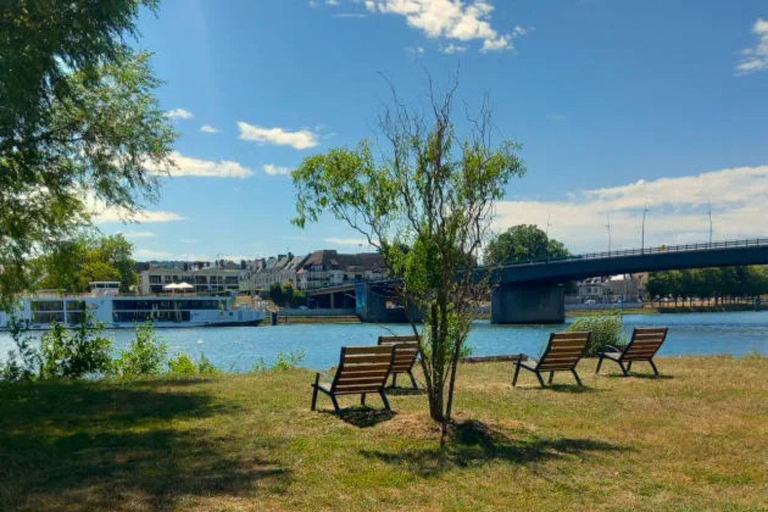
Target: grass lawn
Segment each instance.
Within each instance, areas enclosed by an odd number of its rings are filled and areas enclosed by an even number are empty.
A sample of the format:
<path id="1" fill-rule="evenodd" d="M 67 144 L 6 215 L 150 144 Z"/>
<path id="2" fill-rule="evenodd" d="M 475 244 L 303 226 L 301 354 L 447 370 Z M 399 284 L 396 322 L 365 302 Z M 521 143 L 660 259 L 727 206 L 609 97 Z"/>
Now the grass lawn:
<path id="1" fill-rule="evenodd" d="M 523 373 L 518 388 L 511 388 L 511 363 L 466 364 L 461 367 L 456 408 L 459 412 L 451 444 L 442 451 L 426 414 L 426 396 L 418 394 L 390 394 L 394 414 L 356 407 L 346 410 L 341 419 L 327 412 L 309 412 L 311 372 L 296 370 L 258 375 L 227 376 L 204 381 L 44 384 L 0 389 L 0 511 L 173 511 L 266 510 L 422 511 L 549 510 L 745 511 L 768 510 L 768 358 L 687 357 L 658 359 L 663 378 L 651 378 L 642 364 L 635 365 L 640 374 L 624 379 L 606 362 L 605 375 L 594 376 L 594 360 L 583 360 L 579 368 L 587 388 L 572 387 L 569 374 L 556 375 L 554 389 L 539 390 L 531 373 Z M 321 394 L 319 404 L 328 412 L 331 403 Z M 351 407 L 359 402 L 350 396 L 341 405 Z M 377 397 L 370 397 L 369 405 L 378 406 Z"/>

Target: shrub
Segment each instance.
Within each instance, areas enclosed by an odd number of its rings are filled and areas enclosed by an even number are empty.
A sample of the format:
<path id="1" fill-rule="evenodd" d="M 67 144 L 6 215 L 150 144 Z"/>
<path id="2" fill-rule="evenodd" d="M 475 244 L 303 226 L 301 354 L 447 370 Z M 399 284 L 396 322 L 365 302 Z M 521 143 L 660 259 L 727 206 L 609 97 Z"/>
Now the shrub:
<path id="1" fill-rule="evenodd" d="M 280 352 L 278 353 L 276 363 L 270 367 L 263 358 L 259 358 L 254 365 L 252 371 L 255 373 L 262 373 L 268 371 L 283 371 L 292 369 L 298 367 L 303 361 L 306 354 L 306 350 L 299 350 L 295 351 L 290 351 L 286 353 Z"/>
<path id="2" fill-rule="evenodd" d="M 596 356 L 598 351 L 602 351 L 606 345 L 622 345 L 627 343 L 626 335 L 623 330 L 622 316 L 618 315 L 608 315 L 581 317 L 572 323 L 567 329 L 569 331 L 587 331 L 591 332 L 590 341 L 585 352 L 585 356 Z"/>
<path id="3" fill-rule="evenodd" d="M 39 350 L 33 346 L 34 338 L 28 333 L 28 329 L 24 323 L 20 322 L 17 318 L 12 316 L 9 321 L 8 326 L 10 335 L 17 349 L 8 351 L 7 361 L 0 364 L 0 382 L 7 382 L 30 381 L 34 380 L 40 366 L 40 357 Z"/>
<path id="4" fill-rule="evenodd" d="M 78 326 L 71 330 L 59 323 L 52 324 L 51 329 L 41 337 L 40 368 L 39 375 L 40 379 L 67 378 L 79 379 L 89 375 L 98 375 L 109 374 L 113 372 L 114 367 L 111 357 L 111 340 L 100 335 L 103 330 L 103 325 L 93 322 L 93 317 L 89 313 Z"/>
<path id="5" fill-rule="evenodd" d="M 118 374 L 122 378 L 136 378 L 136 377 L 157 375 L 161 373 L 167 358 L 167 345 L 156 337 L 154 326 L 150 320 L 143 324 L 136 327 L 136 335 L 127 351 L 123 351 L 115 363 Z"/>
<path id="6" fill-rule="evenodd" d="M 175 357 L 168 361 L 169 374 L 176 376 L 182 376 L 186 377 L 199 375 L 204 376 L 210 376 L 219 374 L 220 372 L 204 354 L 201 354 L 200 360 L 196 363 L 191 357 L 184 353 L 178 353 Z"/>

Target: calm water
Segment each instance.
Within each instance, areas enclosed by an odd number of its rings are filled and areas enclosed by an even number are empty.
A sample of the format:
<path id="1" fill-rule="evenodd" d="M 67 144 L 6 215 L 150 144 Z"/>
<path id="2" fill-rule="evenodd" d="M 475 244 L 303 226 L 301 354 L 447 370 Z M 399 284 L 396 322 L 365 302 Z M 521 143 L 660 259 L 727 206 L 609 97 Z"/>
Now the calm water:
<path id="1" fill-rule="evenodd" d="M 337 363 L 341 346 L 374 344 L 379 335 L 408 333 L 410 327 L 403 325 L 345 324 L 295 325 L 158 330 L 158 335 L 168 343 L 170 353 L 185 352 L 196 357 L 203 353 L 220 368 L 236 371 L 248 371 L 260 357 L 271 364 L 280 352 L 303 350 L 307 353 L 302 365 L 313 368 L 327 368 Z M 666 355 L 703 354 L 730 354 L 738 356 L 756 351 L 768 356 L 768 311 L 758 312 L 673 314 L 661 315 L 625 315 L 625 328 L 628 333 L 636 326 L 670 326 L 669 335 L 659 354 Z M 491 355 L 522 352 L 535 355 L 542 350 L 550 331 L 561 330 L 562 326 L 501 326 L 479 321 L 468 342 L 474 349 L 473 355 Z M 116 350 L 125 347 L 133 336 L 132 330 L 113 330 L 106 333 L 115 340 Z M 0 360 L 4 359 L 12 343 L 7 332 L 0 332 Z"/>

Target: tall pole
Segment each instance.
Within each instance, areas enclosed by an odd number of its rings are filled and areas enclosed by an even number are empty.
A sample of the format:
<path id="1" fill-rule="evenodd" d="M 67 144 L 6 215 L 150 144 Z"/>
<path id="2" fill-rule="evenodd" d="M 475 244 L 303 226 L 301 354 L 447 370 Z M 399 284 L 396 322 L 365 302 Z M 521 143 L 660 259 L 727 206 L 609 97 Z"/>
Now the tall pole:
<path id="1" fill-rule="evenodd" d="M 548 216 L 545 233 L 548 239 L 549 228 L 552 226 L 550 225 L 552 225 L 550 221 L 551 219 L 551 215 L 548 215 Z"/>
<path id="2" fill-rule="evenodd" d="M 712 210 L 711 203 L 710 201 L 708 210 L 709 226 L 709 243 L 710 247 L 712 245 L 713 237 L 713 229 L 712 214 Z"/>
<path id="3" fill-rule="evenodd" d="M 644 253 L 644 239 L 646 215 L 648 211 L 648 207 L 647 203 L 644 207 L 642 220 L 641 235 L 641 254 Z"/>
<path id="4" fill-rule="evenodd" d="M 610 217 L 608 214 L 607 219 L 607 223 L 605 227 L 606 227 L 608 236 L 608 251 L 610 254 L 611 250 L 611 226 Z"/>

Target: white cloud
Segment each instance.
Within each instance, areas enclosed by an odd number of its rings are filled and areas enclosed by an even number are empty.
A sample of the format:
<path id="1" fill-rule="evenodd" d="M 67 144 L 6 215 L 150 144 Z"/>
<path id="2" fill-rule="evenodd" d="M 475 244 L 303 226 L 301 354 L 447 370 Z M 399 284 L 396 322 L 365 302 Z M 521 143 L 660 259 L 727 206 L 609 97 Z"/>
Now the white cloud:
<path id="1" fill-rule="evenodd" d="M 217 128 L 206 124 L 207 125 L 203 125 L 200 127 L 200 131 L 206 133 L 218 133 L 221 131 Z"/>
<path id="2" fill-rule="evenodd" d="M 501 33 L 491 25 L 491 14 L 495 7 L 487 0 L 475 0 L 464 3 L 460 0 L 365 0 L 365 6 L 371 12 L 404 16 L 408 25 L 421 31 L 434 40 L 438 38 L 466 42 L 475 40 L 482 41 L 481 52 L 512 49 L 514 39 L 525 34 L 526 30 L 521 27 L 515 27 L 508 33 Z"/>
<path id="3" fill-rule="evenodd" d="M 179 151 L 173 151 L 171 157 L 175 163 L 175 167 L 164 167 L 149 163 L 145 166 L 153 173 L 159 175 L 164 175 L 166 170 L 172 176 L 178 177 L 187 176 L 226 178 L 246 178 L 253 175 L 253 171 L 237 162 L 224 160 L 219 161 L 207 160 L 184 156 Z"/>
<path id="4" fill-rule="evenodd" d="M 417 56 L 423 55 L 425 53 L 425 49 L 421 46 L 408 46 L 407 48 L 406 46 L 406 51 L 412 55 Z"/>
<path id="5" fill-rule="evenodd" d="M 441 49 L 442 53 L 449 54 L 449 55 L 458 53 L 462 53 L 466 51 L 468 47 L 451 43 Z"/>
<path id="6" fill-rule="evenodd" d="M 271 175 L 290 175 L 291 169 L 287 167 L 278 166 L 271 164 L 264 164 L 263 168 L 266 174 Z"/>
<path id="7" fill-rule="evenodd" d="M 753 27 L 752 31 L 758 38 L 757 45 L 753 48 L 746 49 L 742 51 L 742 58 L 737 66 L 737 74 L 742 75 L 760 71 L 764 71 L 768 70 L 768 21 L 761 18 L 758 19 Z"/>
<path id="8" fill-rule="evenodd" d="M 277 127 L 275 128 L 268 128 L 252 125 L 241 121 L 237 123 L 240 132 L 239 139 L 243 140 L 252 141 L 262 144 L 281 145 L 290 146 L 298 150 L 314 147 L 318 145 L 317 134 L 305 129 L 297 131 L 292 131 Z"/>
<path id="9" fill-rule="evenodd" d="M 145 249 L 139 249 L 134 252 L 134 256 L 139 260 L 165 260 L 188 261 L 207 261 L 211 262 L 215 260 L 228 260 L 238 262 L 241 260 L 250 260 L 254 257 L 245 255 L 233 254 L 215 254 L 213 255 L 205 253 L 179 253 L 161 250 Z"/>
<path id="10" fill-rule="evenodd" d="M 130 212 L 112 207 L 95 207 L 91 210 L 93 213 L 93 221 L 98 224 L 118 223 L 128 221 L 143 223 L 161 223 L 187 220 L 176 212 L 153 210 L 147 210 L 134 214 L 130 214 Z"/>
<path id="11" fill-rule="evenodd" d="M 147 249 L 137 249 L 134 253 L 134 257 L 138 260 L 161 260 L 196 261 L 213 261 L 209 254 L 197 253 L 176 253 Z"/>
<path id="12" fill-rule="evenodd" d="M 183 119 L 185 120 L 193 118 L 195 116 L 192 113 L 182 108 L 177 108 L 166 112 L 165 116 L 172 119 Z"/>
<path id="13" fill-rule="evenodd" d="M 645 246 L 707 241 L 709 234 L 708 208 L 712 205 L 715 238 L 720 240 L 768 236 L 768 226 L 765 222 L 765 202 L 768 195 L 768 165 L 754 167 L 732 168 L 673 178 L 662 178 L 650 181 L 641 180 L 627 185 L 582 191 L 565 200 L 555 201 L 501 201 L 497 205 L 493 229 L 500 231 L 517 224 L 538 224 L 543 230 L 549 217 L 551 221 L 550 235 L 564 242 L 574 253 L 607 250 L 607 216 L 610 215 L 612 242 L 612 249 L 639 247 L 641 242 L 641 223 L 643 207 L 649 203 L 651 208 L 646 221 Z"/>
<path id="14" fill-rule="evenodd" d="M 368 241 L 364 238 L 342 238 L 330 237 L 324 239 L 324 242 L 334 245 L 339 246 L 356 246 L 369 247 Z"/>
<path id="15" fill-rule="evenodd" d="M 132 239 L 153 238 L 157 236 L 156 233 L 149 231 L 128 231 L 121 233 L 127 238 Z"/>

